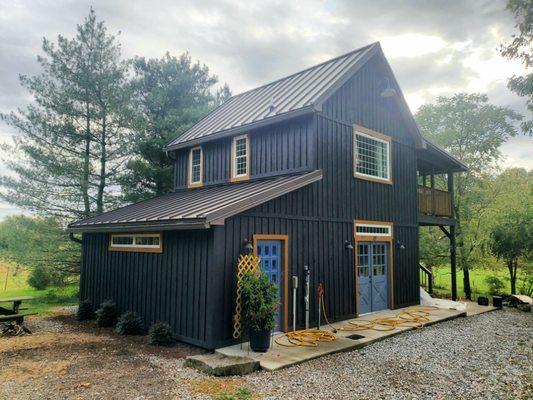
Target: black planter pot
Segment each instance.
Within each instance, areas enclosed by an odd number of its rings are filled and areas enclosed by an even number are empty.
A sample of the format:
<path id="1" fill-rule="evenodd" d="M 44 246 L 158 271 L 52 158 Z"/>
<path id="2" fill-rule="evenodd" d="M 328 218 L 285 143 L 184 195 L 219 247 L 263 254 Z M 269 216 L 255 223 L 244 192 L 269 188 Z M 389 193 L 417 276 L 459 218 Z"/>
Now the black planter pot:
<path id="1" fill-rule="evenodd" d="M 255 330 L 251 329 L 249 333 L 250 341 L 250 345 L 251 349 L 255 352 L 265 352 L 269 349 L 270 345 L 270 341 L 271 331 L 270 329 L 259 330 Z"/>

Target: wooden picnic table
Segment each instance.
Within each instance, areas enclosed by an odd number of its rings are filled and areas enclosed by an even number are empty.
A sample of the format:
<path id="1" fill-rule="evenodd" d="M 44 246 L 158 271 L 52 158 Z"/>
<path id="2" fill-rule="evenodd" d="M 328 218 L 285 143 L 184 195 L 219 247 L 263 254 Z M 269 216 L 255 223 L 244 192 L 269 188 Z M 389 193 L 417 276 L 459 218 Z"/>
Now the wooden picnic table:
<path id="1" fill-rule="evenodd" d="M 3 334 L 10 333 L 16 335 L 26 333 L 31 333 L 31 331 L 23 325 L 24 317 L 37 314 L 34 312 L 20 312 L 20 306 L 23 301 L 27 301 L 34 300 L 34 297 L 28 296 L 17 296 L 19 297 L 4 298 L 0 298 L 0 303 L 12 303 L 12 307 L 8 308 L 0 307 L 0 322 L 10 323 L 9 325 L 0 331 Z"/>

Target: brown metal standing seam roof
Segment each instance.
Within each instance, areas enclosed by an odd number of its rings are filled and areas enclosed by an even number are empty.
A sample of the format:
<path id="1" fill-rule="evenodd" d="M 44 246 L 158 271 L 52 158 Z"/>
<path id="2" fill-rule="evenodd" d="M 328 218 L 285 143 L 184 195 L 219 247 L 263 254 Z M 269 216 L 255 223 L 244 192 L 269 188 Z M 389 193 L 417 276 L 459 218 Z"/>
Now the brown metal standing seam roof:
<path id="1" fill-rule="evenodd" d="M 316 170 L 304 174 L 280 176 L 266 179 L 194 189 L 182 190 L 163 196 L 157 197 L 101 214 L 94 217 L 69 224 L 68 230 L 72 232 L 95 231 L 120 231 L 138 229 L 149 230 L 207 228 L 211 225 L 223 224 L 224 219 L 290 192 L 322 179 L 322 170 Z"/>

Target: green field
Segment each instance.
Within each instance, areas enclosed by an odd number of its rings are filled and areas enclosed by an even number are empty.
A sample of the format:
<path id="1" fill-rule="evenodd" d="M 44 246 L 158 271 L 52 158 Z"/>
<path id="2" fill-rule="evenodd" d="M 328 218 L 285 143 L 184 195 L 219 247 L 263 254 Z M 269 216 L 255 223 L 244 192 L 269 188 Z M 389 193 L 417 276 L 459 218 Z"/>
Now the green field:
<path id="1" fill-rule="evenodd" d="M 22 296 L 30 296 L 35 297 L 35 300 L 24 302 L 22 307 L 27 307 L 29 311 L 36 312 L 40 315 L 50 315 L 54 313 L 52 309 L 59 306 L 68 306 L 78 304 L 78 293 L 79 287 L 77 283 L 73 283 L 62 287 L 50 287 L 44 290 L 39 291 L 27 285 L 28 271 L 22 268 L 17 271 L 13 265 L 9 265 L 0 261 L 0 298 L 8 298 Z M 7 307 L 12 303 L 0 303 L 0 306 Z M 7 278 L 7 286 L 6 283 L 6 276 Z"/>
<path id="2" fill-rule="evenodd" d="M 470 270 L 470 280 L 473 296 L 475 299 L 478 295 L 489 296 L 489 288 L 484 279 L 489 276 L 497 276 L 505 285 L 503 292 L 510 293 L 511 289 L 507 271 L 503 270 L 493 271 L 495 270 L 478 269 Z M 434 291 L 437 293 L 451 293 L 451 276 L 450 267 L 439 267 L 433 269 L 434 277 Z M 459 296 L 464 296 L 463 283 L 463 271 L 457 268 L 457 288 Z"/>

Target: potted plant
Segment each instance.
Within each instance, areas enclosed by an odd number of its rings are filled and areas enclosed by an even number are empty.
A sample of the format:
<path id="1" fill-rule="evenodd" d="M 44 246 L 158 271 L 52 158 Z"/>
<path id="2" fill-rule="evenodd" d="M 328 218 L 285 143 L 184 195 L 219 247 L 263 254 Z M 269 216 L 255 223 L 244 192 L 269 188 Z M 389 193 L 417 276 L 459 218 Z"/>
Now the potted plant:
<path id="1" fill-rule="evenodd" d="M 275 326 L 275 317 L 278 306 L 278 292 L 277 288 L 274 284 L 270 283 L 268 277 L 263 273 L 256 274 L 249 272 L 244 275 L 241 285 L 243 306 L 243 318 L 249 329 L 250 346 L 253 351 L 258 352 L 266 352 L 270 346 L 270 339 L 271 331 Z"/>

